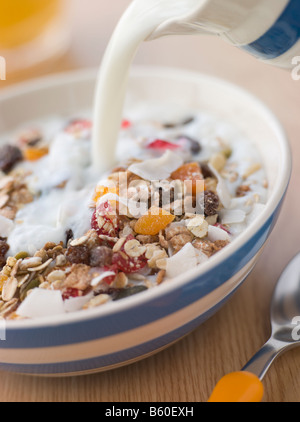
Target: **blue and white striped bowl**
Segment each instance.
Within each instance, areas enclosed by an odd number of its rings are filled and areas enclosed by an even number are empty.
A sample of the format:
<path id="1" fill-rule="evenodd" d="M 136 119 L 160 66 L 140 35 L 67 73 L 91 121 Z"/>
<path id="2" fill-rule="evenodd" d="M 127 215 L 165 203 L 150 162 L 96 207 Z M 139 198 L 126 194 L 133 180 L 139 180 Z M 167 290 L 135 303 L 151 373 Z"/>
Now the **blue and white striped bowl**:
<path id="1" fill-rule="evenodd" d="M 20 373 L 50 376 L 85 374 L 110 369 L 133 362 L 157 352 L 181 338 L 202 323 L 219 309 L 240 285 L 252 269 L 277 219 L 288 184 L 291 170 L 291 156 L 287 140 L 281 127 L 269 110 L 254 97 L 235 86 L 211 77 L 184 71 L 164 68 L 136 68 L 132 73 L 128 91 L 138 93 L 145 99 L 159 101 L 165 100 L 199 108 L 216 114 L 234 124 L 257 145 L 263 157 L 270 184 L 270 195 L 266 209 L 257 219 L 238 239 L 199 268 L 190 271 L 174 280 L 171 284 L 163 284 L 157 288 L 106 306 L 60 317 L 44 318 L 40 320 L 7 322 L 3 328 L 6 339 L 0 341 L 0 369 Z M 8 89 L 0 96 L 1 132 L 12 129 L 31 120 L 59 114 L 76 114 L 81 110 L 91 107 L 95 83 L 95 71 L 80 71 L 47 78 Z"/>

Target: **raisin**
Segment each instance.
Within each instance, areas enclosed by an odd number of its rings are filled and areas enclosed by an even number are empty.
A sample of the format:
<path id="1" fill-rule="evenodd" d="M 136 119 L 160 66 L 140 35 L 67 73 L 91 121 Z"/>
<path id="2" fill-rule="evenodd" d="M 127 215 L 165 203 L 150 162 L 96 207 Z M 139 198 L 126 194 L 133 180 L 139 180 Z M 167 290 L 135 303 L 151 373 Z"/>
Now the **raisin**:
<path id="1" fill-rule="evenodd" d="M 89 265 L 93 267 L 99 267 L 110 266 L 112 262 L 112 259 L 113 253 L 111 249 L 105 246 L 100 246 L 95 248 L 90 251 L 90 256 Z"/>
<path id="2" fill-rule="evenodd" d="M 219 207 L 220 203 L 218 195 L 217 195 L 211 191 L 206 191 L 204 197 L 204 208 L 205 216 L 211 216 L 216 214 Z"/>
<path id="3" fill-rule="evenodd" d="M 6 173 L 8 173 L 11 171 L 15 164 L 22 160 L 23 158 L 21 150 L 17 147 L 10 145 L 7 144 L 0 148 L 0 170 Z"/>
<path id="4" fill-rule="evenodd" d="M 66 240 L 66 245 L 68 245 L 69 241 L 73 240 L 74 239 L 74 235 L 72 230 L 70 229 L 65 232 Z"/>
<path id="5" fill-rule="evenodd" d="M 199 154 L 202 150 L 202 147 L 200 143 L 196 140 L 190 137 L 185 135 L 182 135 L 177 138 L 178 141 L 187 141 L 189 145 L 190 152 L 194 155 L 195 155 Z"/>
<path id="6" fill-rule="evenodd" d="M 66 257 L 69 262 L 73 264 L 82 264 L 89 265 L 90 259 L 90 254 L 89 250 L 87 246 L 69 246 L 66 252 Z"/>
<path id="7" fill-rule="evenodd" d="M 200 163 L 200 167 L 204 178 L 206 179 L 207 178 L 215 178 L 215 176 L 211 170 L 208 164 L 204 163 Z"/>
<path id="8" fill-rule="evenodd" d="M 8 239 L 2 238 L 0 238 L 0 268 L 4 267 L 6 263 L 6 253 L 8 252 L 9 248 L 9 246 L 6 241 Z"/>

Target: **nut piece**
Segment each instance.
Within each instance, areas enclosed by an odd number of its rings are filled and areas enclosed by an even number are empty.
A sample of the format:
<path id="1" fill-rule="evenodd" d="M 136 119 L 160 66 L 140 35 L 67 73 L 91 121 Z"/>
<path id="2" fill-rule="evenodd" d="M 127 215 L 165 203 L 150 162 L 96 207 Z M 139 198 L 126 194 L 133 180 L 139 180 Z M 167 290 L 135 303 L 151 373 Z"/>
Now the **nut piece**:
<path id="1" fill-rule="evenodd" d="M 83 291 L 87 288 L 88 288 L 92 279 L 92 275 L 90 273 L 90 267 L 86 265 L 82 264 L 75 264 L 77 265 L 73 265 L 71 272 L 68 276 L 65 281 L 65 285 L 66 287 L 75 288 Z"/>
<path id="2" fill-rule="evenodd" d="M 245 180 L 250 176 L 260 170 L 262 167 L 260 163 L 256 163 L 256 164 L 251 165 L 246 171 L 243 175 L 243 179 Z"/>
<path id="3" fill-rule="evenodd" d="M 130 240 L 125 243 L 124 249 L 127 255 L 132 258 L 137 258 L 145 254 L 146 250 L 146 247 L 141 245 L 139 241 L 134 239 L 132 240 Z"/>
<path id="4" fill-rule="evenodd" d="M 54 270 L 56 271 L 52 271 L 47 277 L 47 281 L 51 283 L 54 283 L 56 281 L 61 281 L 65 280 L 66 276 L 65 272 L 61 270 Z"/>
<path id="5" fill-rule="evenodd" d="M 32 268 L 40 266 L 42 263 L 42 258 L 38 257 L 30 257 L 32 258 L 27 258 L 23 260 L 20 264 L 19 269 L 21 271 L 27 271 L 30 267 L 32 270 Z"/>
<path id="6" fill-rule="evenodd" d="M 189 221 L 187 227 L 188 229 L 195 237 L 200 238 L 204 238 L 208 233 L 208 229 L 209 225 L 208 224 L 205 220 L 204 216 L 198 215 L 197 216 Z"/>
<path id="7" fill-rule="evenodd" d="M 225 166 L 227 161 L 225 155 L 221 153 L 217 153 L 212 156 L 209 162 L 210 165 L 215 168 L 218 172 L 222 171 Z"/>
<path id="8" fill-rule="evenodd" d="M 246 185 L 242 185 L 238 187 L 236 191 L 236 196 L 239 197 L 243 197 L 245 196 L 247 192 L 251 191 L 251 190 L 250 186 Z"/>
<path id="9" fill-rule="evenodd" d="M 160 285 L 163 281 L 166 275 L 166 271 L 165 270 L 161 270 L 157 275 L 156 281 L 157 285 Z"/>
<path id="10" fill-rule="evenodd" d="M 83 309 L 88 309 L 93 308 L 104 305 L 105 304 L 112 299 L 111 298 L 109 295 L 105 294 L 101 294 L 93 298 L 88 302 L 84 305 Z"/>
<path id="11" fill-rule="evenodd" d="M 154 244 L 147 245 L 146 256 L 148 260 L 148 266 L 153 269 L 158 269 L 156 268 L 163 269 L 158 266 L 164 266 L 164 262 L 168 256 L 167 252 L 159 246 Z"/>
<path id="12" fill-rule="evenodd" d="M 12 277 L 11 277 L 4 283 L 2 291 L 2 300 L 5 302 L 9 302 L 14 296 L 17 290 L 18 286 L 18 282 L 16 278 Z"/>
<path id="13" fill-rule="evenodd" d="M 139 235 L 136 237 L 139 242 L 144 245 L 153 243 L 157 243 L 159 242 L 159 238 L 158 236 L 146 235 Z"/>
<path id="14" fill-rule="evenodd" d="M 207 240 L 206 241 L 198 239 L 197 239 L 193 242 L 193 246 L 209 257 L 210 257 L 222 249 L 230 243 L 231 242 L 219 240 L 215 242 L 211 242 Z"/>
<path id="15" fill-rule="evenodd" d="M 114 281 L 113 286 L 115 288 L 120 289 L 125 288 L 128 284 L 128 278 L 125 273 L 121 272 L 119 273 L 118 273 Z"/>
<path id="16" fill-rule="evenodd" d="M 192 242 L 193 238 L 193 236 L 191 232 L 184 226 L 175 226 L 171 225 L 170 227 L 165 230 L 166 238 L 166 239 L 169 243 L 173 249 L 175 253 L 179 252 L 186 244 Z"/>
<path id="17" fill-rule="evenodd" d="M 84 245 L 88 240 L 89 238 L 89 236 L 85 235 L 87 236 L 82 236 L 81 238 L 75 239 L 70 242 L 70 246 L 74 246 L 73 247 Z"/>

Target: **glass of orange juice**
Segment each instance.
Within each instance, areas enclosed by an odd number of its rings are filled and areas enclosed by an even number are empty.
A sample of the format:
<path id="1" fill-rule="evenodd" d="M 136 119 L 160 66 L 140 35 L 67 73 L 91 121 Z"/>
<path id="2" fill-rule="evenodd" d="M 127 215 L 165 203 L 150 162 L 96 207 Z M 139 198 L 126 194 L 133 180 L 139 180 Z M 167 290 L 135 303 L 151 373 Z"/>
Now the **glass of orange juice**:
<path id="1" fill-rule="evenodd" d="M 6 61 L 8 70 L 12 72 L 24 69 L 38 64 L 46 60 L 63 53 L 66 49 L 69 43 L 69 32 L 65 17 L 65 0 L 0 0 L 0 54 Z"/>

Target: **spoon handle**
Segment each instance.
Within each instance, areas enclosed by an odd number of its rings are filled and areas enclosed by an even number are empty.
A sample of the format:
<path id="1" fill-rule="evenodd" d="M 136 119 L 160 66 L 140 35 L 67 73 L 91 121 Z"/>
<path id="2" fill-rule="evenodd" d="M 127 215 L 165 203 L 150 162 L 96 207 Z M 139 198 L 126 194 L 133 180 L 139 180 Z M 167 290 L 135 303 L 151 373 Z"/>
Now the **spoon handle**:
<path id="1" fill-rule="evenodd" d="M 217 384 L 208 402 L 261 402 L 263 397 L 264 391 L 262 383 L 257 376 L 249 372 L 241 371 L 239 372 L 235 372 L 225 375 Z"/>
<path id="2" fill-rule="evenodd" d="M 268 341 L 251 359 L 244 367 L 241 371 L 246 371 L 250 372 L 254 374 L 261 380 L 263 379 L 267 372 L 270 367 L 278 355 L 283 352 L 286 347 L 286 344 L 271 337 Z"/>

